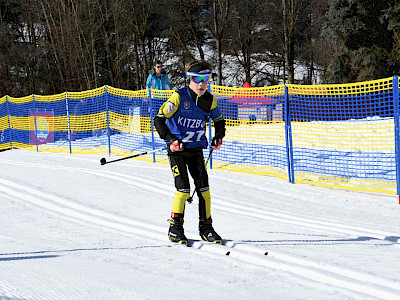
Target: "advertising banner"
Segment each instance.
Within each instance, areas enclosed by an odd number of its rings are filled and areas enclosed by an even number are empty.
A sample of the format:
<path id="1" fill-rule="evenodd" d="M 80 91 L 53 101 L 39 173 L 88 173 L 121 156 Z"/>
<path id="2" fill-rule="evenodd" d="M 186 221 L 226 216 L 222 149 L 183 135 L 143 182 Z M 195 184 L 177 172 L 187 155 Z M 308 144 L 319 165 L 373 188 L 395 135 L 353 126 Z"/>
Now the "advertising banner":
<path id="1" fill-rule="evenodd" d="M 36 110 L 36 113 L 34 110 L 30 110 L 30 145 L 51 143 L 54 142 L 54 111 L 44 111 Z M 36 127 L 35 124 L 35 116 L 36 118 Z"/>

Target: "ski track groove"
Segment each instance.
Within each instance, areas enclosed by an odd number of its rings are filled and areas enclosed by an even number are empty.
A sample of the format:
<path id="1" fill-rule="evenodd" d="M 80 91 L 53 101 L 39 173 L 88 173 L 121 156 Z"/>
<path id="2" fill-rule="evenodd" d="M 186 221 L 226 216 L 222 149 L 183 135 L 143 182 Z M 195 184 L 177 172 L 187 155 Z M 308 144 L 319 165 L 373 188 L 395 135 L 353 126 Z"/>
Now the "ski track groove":
<path id="1" fill-rule="evenodd" d="M 365 294 L 380 298 L 400 299 L 400 284 L 395 280 L 383 278 L 378 278 L 367 273 L 344 268 L 326 263 L 322 264 L 309 259 L 287 254 L 281 254 L 277 252 L 269 252 L 266 257 L 265 250 L 227 240 L 226 247 L 194 240 L 191 247 L 210 253 L 225 255 L 229 252 L 229 256 L 248 263 L 288 272 L 312 280 L 351 290 L 361 294 Z M 0 189 L 4 193 L 23 203 L 27 202 L 46 210 L 85 223 L 130 234 L 140 235 L 162 241 L 168 241 L 163 228 L 149 224 L 146 224 L 81 205 L 25 185 L 2 179 L 3 184 Z M 62 167 L 63 170 L 79 171 L 122 181 L 131 184 L 136 180 L 142 182 L 141 186 L 146 186 L 151 183 L 150 189 L 154 192 L 154 187 L 167 187 L 161 184 L 155 184 L 151 180 L 141 179 L 128 175 L 119 174 L 114 172 L 104 172 Z M 236 208 L 230 208 L 236 213 Z M 170 191 L 164 191 L 169 195 Z"/>
<path id="2" fill-rule="evenodd" d="M 356 226 L 351 226 L 324 221 L 312 220 L 307 219 L 290 215 L 286 213 L 272 212 L 268 212 L 264 210 L 236 204 L 223 200 L 219 197 L 213 197 L 213 208 L 228 212 L 275 222 L 283 223 L 320 230 L 352 235 L 360 237 L 367 237 L 391 242 L 400 245 L 400 233 L 385 232 L 377 230 L 364 228 Z M 51 169 L 58 169 L 67 170 L 75 172 L 80 172 L 115 180 L 153 192 L 166 196 L 170 196 L 175 193 L 175 189 L 169 185 L 156 182 L 152 179 L 147 179 L 131 175 L 124 174 L 111 171 L 97 170 L 91 170 L 82 168 L 49 166 L 48 165 L 1 160 L 0 161 L 13 164 L 33 166 Z M 253 188 L 257 187 L 249 185 Z M 261 188 L 260 190 L 265 190 Z"/>
<path id="3" fill-rule="evenodd" d="M 94 297 L 92 291 L 86 291 L 83 295 L 79 285 L 86 286 L 90 286 L 94 289 L 99 288 L 96 282 L 85 276 L 81 276 L 79 280 L 80 282 L 78 286 L 72 284 L 77 282 L 74 275 L 69 275 L 68 272 L 59 272 L 46 265 L 44 269 L 41 267 L 35 267 L 33 261 L 32 264 L 29 268 L 23 265 L 18 268 L 18 272 L 15 273 L 15 276 L 26 278 L 26 282 L 35 287 L 35 293 L 28 296 L 23 295 L 27 293 L 23 291 L 12 283 L 13 278 L 9 268 L 0 271 L 0 277 L 7 281 L 5 285 L 3 280 L 2 284 L 6 289 L 6 291 L 2 291 L 5 296 L 17 299 L 21 299 L 21 291 L 23 296 L 23 299 L 65 299 L 65 294 L 64 293 L 68 291 L 68 297 L 71 299 L 82 299 L 83 296 L 86 299 L 90 299 Z M 107 296 L 118 295 L 135 296 L 134 292 L 126 291 L 122 289 L 108 286 L 103 292 Z M 47 284 L 48 284 L 48 280 L 60 286 L 58 290 L 49 290 Z M 96 272 L 96 268 L 94 267 L 88 270 L 86 265 L 84 269 L 80 270 L 79 274 L 87 273 L 89 271 L 94 274 Z M 41 275 L 44 271 L 47 280 L 43 280 Z M 0 293 L 0 300 L 1 298 L 1 291 Z"/>

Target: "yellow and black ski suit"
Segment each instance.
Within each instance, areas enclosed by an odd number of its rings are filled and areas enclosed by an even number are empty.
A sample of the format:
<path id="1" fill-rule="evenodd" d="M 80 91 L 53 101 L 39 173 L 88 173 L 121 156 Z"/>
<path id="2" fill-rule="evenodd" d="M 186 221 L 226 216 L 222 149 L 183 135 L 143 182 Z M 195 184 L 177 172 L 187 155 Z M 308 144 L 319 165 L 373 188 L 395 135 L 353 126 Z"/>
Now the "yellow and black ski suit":
<path id="1" fill-rule="evenodd" d="M 168 145 L 176 140 L 182 141 L 184 146 L 183 151 L 170 152 L 169 146 L 167 150 L 171 168 L 174 178 L 176 190 L 172 208 L 172 213 L 184 216 L 185 201 L 190 197 L 190 193 L 189 172 L 194 181 L 196 191 L 199 197 L 199 217 L 207 219 L 211 217 L 211 199 L 208 178 L 202 150 L 208 147 L 208 142 L 206 136 L 206 129 L 207 123 L 210 118 L 214 121 L 215 134 L 214 137 L 221 140 L 225 135 L 225 122 L 216 100 L 208 91 L 204 95 L 199 96 L 192 91 L 189 87 L 187 87 L 174 92 L 170 98 L 162 105 L 154 119 L 155 126 L 161 138 L 165 140 Z"/>

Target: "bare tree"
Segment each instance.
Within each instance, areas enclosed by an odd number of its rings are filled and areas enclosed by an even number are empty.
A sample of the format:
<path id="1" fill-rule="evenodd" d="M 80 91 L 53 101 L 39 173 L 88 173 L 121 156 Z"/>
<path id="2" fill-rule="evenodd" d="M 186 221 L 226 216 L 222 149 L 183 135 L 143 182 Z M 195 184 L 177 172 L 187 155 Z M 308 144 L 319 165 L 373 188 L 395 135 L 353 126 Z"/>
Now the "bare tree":
<path id="1" fill-rule="evenodd" d="M 181 57 L 183 61 L 188 61 L 195 58 L 205 59 L 205 53 L 203 48 L 206 43 L 207 36 L 204 26 L 203 28 L 202 16 L 204 12 L 200 2 L 202 1 L 194 0 L 189 1 L 187 0 L 183 1 L 179 0 L 170 0 L 171 6 L 170 15 L 171 23 L 168 34 L 172 48 Z"/>
<path id="2" fill-rule="evenodd" d="M 294 82 L 295 65 L 306 65 L 310 71 L 299 82 L 314 83 L 315 71 L 320 65 L 322 69 L 328 65 L 331 55 L 322 45 L 329 42 L 320 37 L 320 33 L 328 0 L 156 0 L 67 0 L 9 0 L 0 2 L 0 91 L 23 96 L 30 93 L 55 93 L 91 89 L 106 84 L 127 89 L 142 89 L 155 58 L 160 58 L 166 63 L 172 85 L 184 84 L 183 70 L 186 63 L 195 58 L 207 59 L 216 65 L 218 84 L 239 85 L 246 81 L 256 85 L 275 84 L 285 81 Z M 226 64 L 233 67 L 227 69 Z"/>
<path id="3" fill-rule="evenodd" d="M 222 58 L 223 50 L 223 40 L 227 29 L 230 23 L 232 16 L 232 0 L 211 0 L 212 5 L 212 9 L 210 9 L 210 13 L 204 21 L 204 26 L 207 28 L 215 42 L 216 61 L 217 69 L 217 84 L 222 86 L 223 82 L 223 75 L 222 71 L 223 67 L 223 62 Z"/>
<path id="4" fill-rule="evenodd" d="M 152 16 L 152 12 L 154 0 L 143 0 L 139 1 L 131 0 L 129 8 L 132 20 L 133 37 L 134 49 L 133 48 L 134 54 L 135 63 L 134 63 L 136 75 L 136 85 L 138 89 L 144 88 L 147 73 L 152 62 L 154 58 L 154 54 L 149 55 L 151 50 L 148 48 L 149 40 L 151 37 L 147 28 L 151 28 L 150 21 L 150 17 Z"/>
<path id="5" fill-rule="evenodd" d="M 285 47 L 284 48 L 285 68 L 287 72 L 288 78 L 288 83 L 294 83 L 294 35 L 296 20 L 295 4 L 296 0 L 282 0 L 282 5 L 283 27 L 284 42 Z"/>
<path id="6" fill-rule="evenodd" d="M 252 70 L 255 70 L 253 61 L 255 54 L 260 51 L 262 43 L 261 41 L 264 34 L 262 33 L 265 29 L 262 25 L 262 18 L 259 12 L 261 3 L 263 1 L 255 0 L 238 0 L 232 3 L 232 8 L 233 18 L 229 28 L 229 37 L 230 41 L 229 45 L 230 53 L 235 56 L 238 62 L 242 67 L 241 71 L 245 73 L 245 81 L 251 83 L 252 81 Z"/>

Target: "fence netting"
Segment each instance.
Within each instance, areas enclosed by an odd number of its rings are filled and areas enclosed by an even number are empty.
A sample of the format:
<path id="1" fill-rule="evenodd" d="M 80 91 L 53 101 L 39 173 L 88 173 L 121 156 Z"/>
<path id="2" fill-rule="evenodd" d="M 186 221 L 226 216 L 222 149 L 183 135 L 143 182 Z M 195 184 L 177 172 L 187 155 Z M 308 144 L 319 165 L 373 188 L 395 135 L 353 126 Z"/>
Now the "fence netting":
<path id="1" fill-rule="evenodd" d="M 217 86 L 211 85 L 211 93 L 216 97 L 225 119 L 227 127 L 226 136 L 223 140 L 223 147 L 214 153 L 213 158 L 213 168 L 235 171 L 241 171 L 267 175 L 273 175 L 283 178 L 287 178 L 288 164 L 286 152 L 285 126 L 284 119 L 284 85 L 271 87 L 255 88 L 237 88 Z"/>
<path id="2" fill-rule="evenodd" d="M 309 86 L 292 84 L 258 88 L 238 88 L 210 85 L 210 91 L 216 98 L 226 120 L 227 129 L 222 148 L 213 153 L 211 164 L 213 169 L 246 172 L 263 175 L 271 175 L 298 183 L 306 183 L 357 190 L 397 194 L 395 118 L 397 101 L 394 92 L 399 87 L 393 85 L 393 78 L 379 80 L 349 84 Z M 173 91 L 148 90 L 130 91 L 106 86 L 97 89 L 79 92 L 67 92 L 55 95 L 34 95 L 18 98 L 7 96 L 0 98 L 0 149 L 18 148 L 40 151 L 72 153 L 108 153 L 126 156 L 163 147 L 166 143 L 160 139 L 153 125 L 153 119 L 161 105 L 170 97 Z M 142 156 L 144 160 L 167 163 L 166 151 L 161 151 L 152 155 Z M 207 126 L 206 136 L 210 139 L 213 135 L 213 126 Z"/>
<path id="3" fill-rule="evenodd" d="M 380 80 L 350 84 L 310 86 L 288 85 L 290 102 L 290 110 L 293 150 L 293 166 L 295 182 L 305 182 L 335 187 L 339 186 L 356 190 L 379 191 L 392 192 L 396 190 L 395 145 L 394 123 L 393 80 L 389 78 Z"/>

